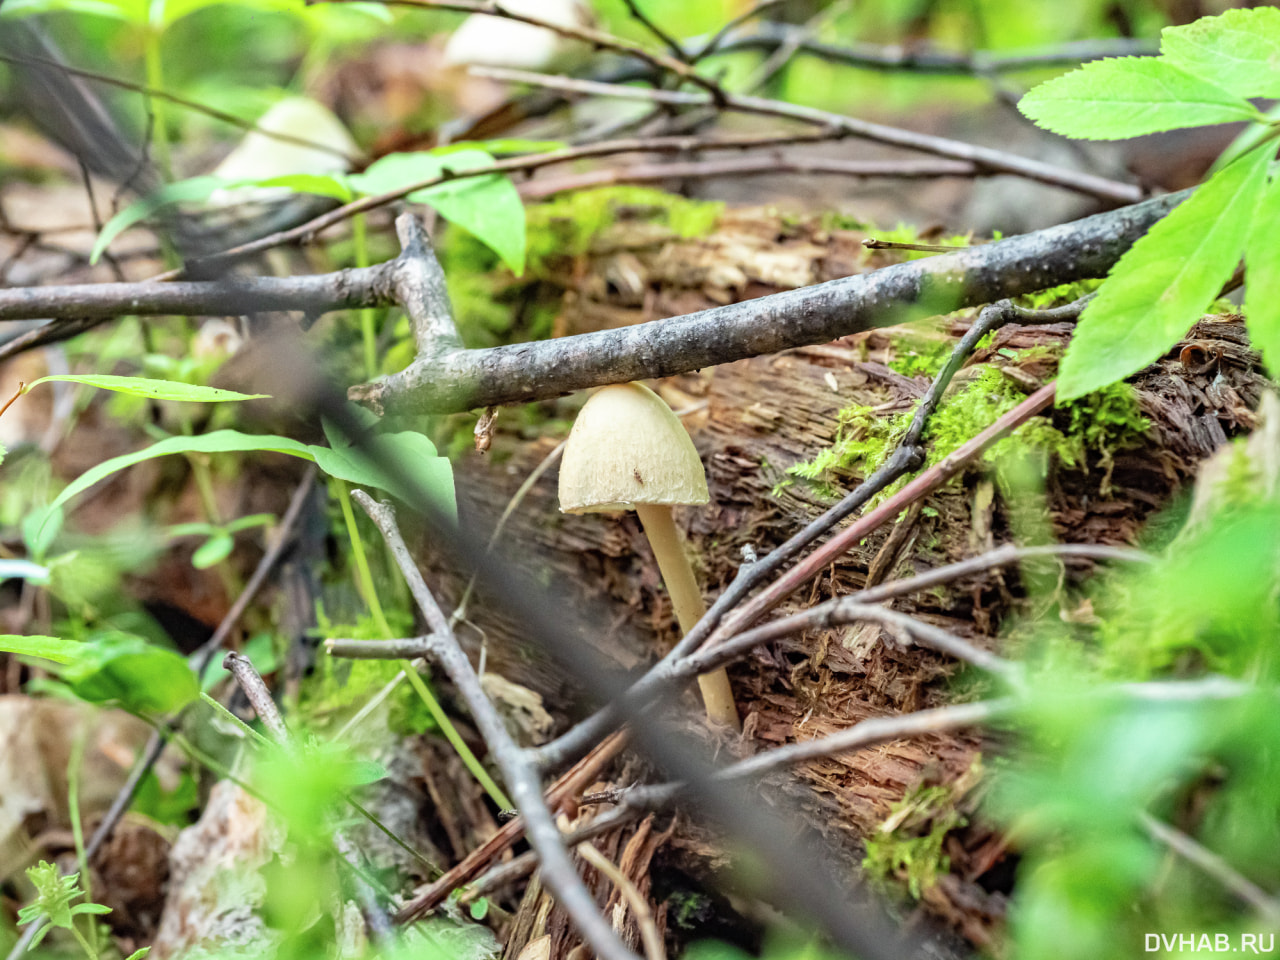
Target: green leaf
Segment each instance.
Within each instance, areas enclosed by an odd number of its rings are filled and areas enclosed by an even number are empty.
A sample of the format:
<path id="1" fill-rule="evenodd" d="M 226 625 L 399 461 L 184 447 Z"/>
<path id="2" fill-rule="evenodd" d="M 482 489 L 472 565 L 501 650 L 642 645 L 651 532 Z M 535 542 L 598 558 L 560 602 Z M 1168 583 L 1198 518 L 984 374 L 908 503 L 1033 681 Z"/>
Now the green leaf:
<path id="1" fill-rule="evenodd" d="M 184 658 L 175 652 L 151 644 L 142 638 L 130 634 L 110 633 L 79 645 L 74 659 L 60 669 L 61 677 L 78 697 L 93 703 L 118 703 L 132 712 L 169 714 L 199 697 L 199 686 L 195 675 Z"/>
<path id="2" fill-rule="evenodd" d="M 44 659 L 59 663 L 70 663 L 83 646 L 81 642 L 68 640 L 47 636 L 34 636 L 0 635 L 0 650 L 10 653 Z"/>
<path id="3" fill-rule="evenodd" d="M 327 420 L 322 423 L 331 447 L 310 446 L 318 466 L 329 475 L 359 485 L 376 487 L 392 494 L 411 506 L 419 499 L 413 489 L 407 489 L 382 467 L 383 463 L 394 465 L 396 471 L 412 479 L 418 488 L 426 491 L 437 507 L 456 520 L 456 506 L 451 465 L 447 459 L 438 455 L 434 444 L 423 434 L 411 431 L 369 436 L 366 441 L 366 448 L 356 449 Z"/>
<path id="4" fill-rule="evenodd" d="M 304 174 L 299 173 L 267 178 L 260 180 L 237 181 L 234 186 L 254 186 L 266 188 L 275 187 L 284 187 L 298 193 L 306 193 L 329 197 L 345 203 L 352 199 L 352 190 L 342 175 L 336 174 L 332 175 Z"/>
<path id="5" fill-rule="evenodd" d="M 39 384 L 54 381 L 73 382 L 129 395 L 161 400 L 196 402 L 226 402 L 270 398 L 263 394 L 247 395 L 224 389 L 176 382 L 135 377 L 104 375 L 51 375 L 34 380 L 24 388 L 24 393 Z"/>
<path id="6" fill-rule="evenodd" d="M 44 562 L 50 548 L 62 529 L 65 518 L 64 512 L 51 505 L 47 507 L 33 507 L 22 521 L 22 537 L 30 558 L 37 562 Z"/>
<path id="7" fill-rule="evenodd" d="M 1017 105 L 1021 112 L 1042 127 L 1065 136 L 1084 139 L 1122 139 L 1178 128 L 1261 119 L 1261 114 L 1247 100 L 1159 58 L 1124 57 L 1099 60 L 1033 88 Z"/>
<path id="8" fill-rule="evenodd" d="M 152 947 L 148 946 L 137 950 L 128 957 L 127 960 L 144 960 L 148 955 Z"/>
<path id="9" fill-rule="evenodd" d="M 1280 374 L 1280 174 L 1275 174 L 1258 201 L 1246 247 L 1245 256 L 1248 282 L 1246 286 L 1244 306 L 1250 340 L 1261 352 L 1266 366 L 1273 378 Z"/>
<path id="10" fill-rule="evenodd" d="M 523 273 L 526 249 L 524 209 L 517 190 L 507 177 L 491 174 L 449 181 L 409 194 L 408 201 L 429 204 L 448 220 L 469 231 L 498 254 L 517 276 Z M 452 147 L 442 151 L 390 154 L 378 160 L 363 173 L 349 178 L 355 188 L 367 194 L 383 193 L 442 176 L 449 172 L 460 172 L 489 166 L 494 162 L 491 154 L 473 147 Z"/>
<path id="11" fill-rule="evenodd" d="M 197 569 L 206 569 L 223 561 L 231 552 L 234 547 L 234 538 L 227 533 L 220 531 L 208 539 L 192 553 L 192 566 Z"/>
<path id="12" fill-rule="evenodd" d="M 75 496 L 117 472 L 135 464 L 167 455 L 191 453 L 278 452 L 315 462 L 326 473 L 358 484 L 378 487 L 399 497 L 407 503 L 414 503 L 412 492 L 401 488 L 366 456 L 350 447 L 335 430 L 338 449 L 303 444 L 288 438 L 271 435 L 252 435 L 226 429 L 195 437 L 181 436 L 169 437 L 141 450 L 115 457 L 96 465 L 68 485 L 48 508 L 50 515 Z M 370 442 L 376 455 L 388 457 L 434 497 L 438 508 L 456 516 L 452 471 L 448 459 L 438 455 L 434 446 L 426 436 L 414 431 L 374 436 Z M 46 527 L 42 522 L 32 535 L 38 537 Z"/>
<path id="13" fill-rule="evenodd" d="M 90 256 L 90 263 L 95 264 L 109 245 L 118 235 L 166 206 L 181 202 L 191 202 L 205 200 L 216 190 L 225 185 L 223 178 L 212 176 L 200 176 L 168 185 L 147 197 L 137 200 L 111 218 L 103 227 L 95 243 Z"/>
<path id="14" fill-rule="evenodd" d="M 1056 398 L 1060 404 L 1122 379 L 1155 360 L 1185 333 L 1220 290 L 1239 260 L 1269 161 L 1268 151 L 1255 151 L 1218 173 L 1157 224 L 1120 259 L 1084 313 L 1061 365 Z"/>
<path id="15" fill-rule="evenodd" d="M 1246 10 L 1229 10 L 1219 16 L 1205 17 L 1185 26 L 1166 28 L 1161 35 L 1161 51 L 1164 59 L 1189 71 L 1210 79 L 1224 89 L 1244 97 L 1280 98 L 1280 11 L 1272 6 Z"/>
<path id="16" fill-rule="evenodd" d="M 288 438 L 268 435 L 264 436 L 244 434 L 234 430 L 221 430 L 195 437 L 181 436 L 170 437 L 142 450 L 114 457 L 91 468 L 66 487 L 53 502 L 51 509 L 60 507 L 72 498 L 110 475 L 135 464 L 166 455 L 186 453 L 216 453 L 258 451 L 283 453 L 309 460 L 315 459 L 306 445 Z"/>

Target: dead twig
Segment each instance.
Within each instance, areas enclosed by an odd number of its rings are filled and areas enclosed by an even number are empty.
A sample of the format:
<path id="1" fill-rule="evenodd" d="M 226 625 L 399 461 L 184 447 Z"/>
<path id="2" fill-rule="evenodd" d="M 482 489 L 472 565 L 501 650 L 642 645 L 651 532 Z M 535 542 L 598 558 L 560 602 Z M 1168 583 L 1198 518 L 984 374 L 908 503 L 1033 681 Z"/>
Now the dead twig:
<path id="1" fill-rule="evenodd" d="M 787 174 L 828 175 L 856 178 L 914 179 L 936 179 L 942 177 L 974 178 L 994 175 L 964 161 L 858 161 L 835 158 L 765 155 L 718 160 L 634 164 L 604 168 L 557 178 L 525 181 L 516 187 L 522 198 L 528 201 L 541 200 L 559 193 L 622 183 L 641 183 L 675 179 L 698 179 L 719 177 Z M 959 248 L 949 246 L 947 253 Z"/>
<path id="2" fill-rule="evenodd" d="M 799 105 L 750 96 L 727 94 L 718 105 L 709 94 L 641 88 L 504 68 L 472 67 L 471 73 L 488 78 L 596 96 L 651 102 L 674 106 L 702 106 L 716 105 L 728 110 L 800 121 L 842 131 L 847 135 L 902 148 L 973 163 L 992 172 L 1013 175 L 1080 193 L 1113 203 L 1136 203 L 1146 195 L 1140 187 L 1028 159 L 999 150 L 919 133 Z"/>
<path id="3" fill-rule="evenodd" d="M 504 722 L 485 695 L 475 672 L 454 636 L 447 618 L 439 607 L 408 552 L 389 504 L 376 502 L 360 489 L 351 495 L 378 527 L 434 637 L 432 655 L 459 690 L 525 821 L 526 835 L 539 856 L 543 878 L 584 938 L 604 960 L 634 960 L 634 955 L 620 942 L 612 928 L 600 914 L 592 896 L 577 873 L 543 795 L 537 771 L 507 731 Z"/>
<path id="4" fill-rule="evenodd" d="M 1144 811 L 1139 813 L 1139 823 L 1150 836 L 1205 873 L 1242 902 L 1251 908 L 1264 925 L 1272 929 L 1280 928 L 1280 901 L 1236 870 L 1224 859 L 1186 834 L 1160 821 Z"/>

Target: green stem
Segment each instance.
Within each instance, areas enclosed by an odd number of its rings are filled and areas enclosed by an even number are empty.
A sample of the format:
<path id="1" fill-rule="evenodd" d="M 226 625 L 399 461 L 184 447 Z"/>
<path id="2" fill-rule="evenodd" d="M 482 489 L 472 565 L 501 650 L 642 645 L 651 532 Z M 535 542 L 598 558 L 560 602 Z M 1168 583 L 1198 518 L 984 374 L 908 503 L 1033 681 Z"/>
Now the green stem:
<path id="1" fill-rule="evenodd" d="M 67 771 L 69 817 L 71 821 L 73 839 L 85 902 L 92 902 L 92 885 L 88 864 L 79 803 L 80 777 L 87 740 L 91 729 L 87 725 L 73 743 Z M 87 942 L 73 925 L 71 929 L 90 957 L 96 958 L 98 954 L 97 947 L 96 925 L 91 916 L 88 921 L 89 937 Z"/>
<path id="2" fill-rule="evenodd" d="M 170 146 L 167 127 L 167 113 L 165 101 L 158 98 L 150 98 L 149 107 L 153 120 L 153 142 L 156 161 L 166 181 L 172 181 L 173 177 Z M 163 27 L 152 22 L 147 25 L 145 41 L 145 68 L 148 87 L 155 90 L 162 90 L 164 85 L 160 43 Z"/>
<path id="3" fill-rule="evenodd" d="M 347 486 L 344 481 L 334 478 L 332 482 L 341 507 L 357 572 L 357 586 L 372 616 L 379 631 L 385 639 L 391 639 L 395 636 L 386 620 L 375 588 L 351 503 Z"/>
<path id="4" fill-rule="evenodd" d="M 444 735 L 472 774 L 499 808 L 505 810 L 516 809 L 514 805 L 488 773 L 466 744 L 419 674 L 408 661 L 400 661 L 400 665 L 406 677 L 424 703 Z"/>
<path id="5" fill-rule="evenodd" d="M 75 938 L 84 950 L 90 960 L 98 960 L 98 954 L 90 945 L 86 939 L 80 932 L 73 923 L 70 929 Z M 92 930 L 94 925 L 91 920 L 90 929 Z"/>
<path id="6" fill-rule="evenodd" d="M 469 770 L 493 801 L 503 809 L 514 809 L 513 805 L 467 745 L 417 671 L 406 661 L 401 661 L 400 665 L 404 674 L 442 732 Z M 372 578 L 345 482 L 334 477 L 333 483 L 341 505 L 356 567 L 358 587 L 384 639 L 393 639 L 395 635 L 385 619 Z"/>
<path id="7" fill-rule="evenodd" d="M 274 746 L 271 741 L 251 727 L 216 700 L 207 694 L 202 692 L 199 697 L 225 720 L 229 721 L 233 726 L 239 729 L 246 737 L 262 746 L 269 748 Z"/>
<path id="8" fill-rule="evenodd" d="M 377 375 L 376 330 L 376 311 L 372 308 L 361 308 L 360 315 L 364 354 L 365 376 L 367 380 L 373 380 Z M 364 214 L 357 214 L 352 219 L 353 240 L 356 263 L 357 267 L 369 267 L 369 254 L 367 238 L 367 222 Z"/>

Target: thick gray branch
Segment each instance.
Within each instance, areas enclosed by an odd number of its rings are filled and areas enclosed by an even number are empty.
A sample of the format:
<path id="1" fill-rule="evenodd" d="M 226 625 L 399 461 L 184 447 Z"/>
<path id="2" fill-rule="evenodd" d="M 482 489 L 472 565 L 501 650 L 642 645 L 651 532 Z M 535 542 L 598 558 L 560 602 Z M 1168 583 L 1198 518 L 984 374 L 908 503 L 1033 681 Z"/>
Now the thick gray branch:
<path id="1" fill-rule="evenodd" d="M 1190 194 L 1184 191 L 1059 226 L 993 243 L 688 315 L 570 337 L 477 350 L 427 349 L 408 369 L 384 379 L 351 388 L 350 398 L 389 412 L 447 412 L 554 397 L 594 386 L 670 375 L 804 345 L 826 342 L 856 332 L 901 321 L 913 306 L 937 313 L 989 302 L 1087 278 L 1103 277 L 1123 253 L 1159 219 Z"/>

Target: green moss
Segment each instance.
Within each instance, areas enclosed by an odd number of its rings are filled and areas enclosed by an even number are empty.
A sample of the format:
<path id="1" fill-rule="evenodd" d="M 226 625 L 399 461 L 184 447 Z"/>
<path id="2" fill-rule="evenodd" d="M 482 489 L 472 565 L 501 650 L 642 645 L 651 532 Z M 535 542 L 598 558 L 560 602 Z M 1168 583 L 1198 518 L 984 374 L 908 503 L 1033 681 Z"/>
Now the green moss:
<path id="1" fill-rule="evenodd" d="M 1094 291 L 1101 285 L 1102 279 L 1086 279 L 1049 288 L 1015 298 L 1015 302 L 1019 305 L 1031 309 L 1041 310 L 1069 304 Z"/>
<path id="2" fill-rule="evenodd" d="M 1024 455 L 1029 451 L 1039 458 L 1043 474 L 1051 456 L 1068 469 L 1083 466 L 1090 451 L 1098 456 L 1103 469 L 1102 494 L 1107 496 L 1114 452 L 1134 446 L 1149 425 L 1138 408 L 1134 391 L 1128 384 L 1118 383 L 1069 403 L 1057 411 L 1058 422 L 1066 421 L 1062 430 L 1047 418 L 1037 416 L 988 448 L 983 458 L 992 464 L 1012 455 Z M 834 443 L 811 459 L 789 467 L 788 476 L 807 480 L 820 495 L 833 498 L 841 495 L 834 483 L 835 474 L 858 472 L 865 477 L 884 462 L 905 433 L 914 411 L 882 418 L 869 406 L 851 406 L 838 413 L 839 424 Z M 926 466 L 935 465 L 1026 399 L 1026 395 L 994 366 L 988 366 L 964 389 L 944 399 L 929 420 L 924 435 L 927 451 Z M 895 485 L 883 491 L 877 500 L 894 493 Z M 775 496 L 787 486 L 786 480 L 774 489 Z"/>
<path id="3" fill-rule="evenodd" d="M 863 867 L 873 879 L 884 881 L 894 878 L 905 881 L 913 898 L 918 899 L 936 882 L 937 876 L 950 870 L 950 859 L 942 850 L 947 833 L 966 824 L 966 818 L 956 809 L 952 790 L 945 786 L 918 786 L 891 807 L 888 817 L 876 835 L 867 839 Z"/>
<path id="4" fill-rule="evenodd" d="M 821 451 L 811 460 L 794 464 L 786 470 L 787 477 L 805 479 L 817 493 L 830 499 L 837 499 L 843 494 L 833 484 L 834 474 L 859 472 L 866 476 L 882 464 L 903 436 L 910 422 L 910 412 L 890 417 L 882 417 L 871 406 L 855 405 L 839 411 L 836 436 L 831 446 Z M 774 496 L 778 495 L 793 481 L 785 479 L 774 487 Z"/>
<path id="5" fill-rule="evenodd" d="M 317 657 L 315 670 L 307 676 L 300 691 L 300 712 L 310 721 L 322 725 L 335 717 L 344 720 L 359 709 L 401 671 L 397 661 L 371 660 L 340 660 L 327 656 Z M 388 700 L 388 724 L 394 732 L 407 735 L 436 730 L 434 718 L 409 684 L 401 683 Z M 341 637 L 355 639 L 382 639 L 383 635 L 368 615 L 351 624 L 332 623 L 320 608 L 317 613 L 317 634 L 323 637 Z M 411 636 L 413 631 L 413 617 L 408 611 L 386 608 L 385 615 L 397 636 Z"/>
<path id="6" fill-rule="evenodd" d="M 615 186 L 574 192 L 527 208 L 529 271 L 534 276 L 545 276 L 558 261 L 587 253 L 596 237 L 621 220 L 653 224 L 664 227 L 677 237 L 686 239 L 707 235 L 716 228 L 723 210 L 723 203 L 695 201 L 647 187 Z"/>
<path id="7" fill-rule="evenodd" d="M 933 377 L 941 370 L 954 348 L 954 343 L 944 339 L 914 337 L 909 334 L 895 341 L 895 357 L 887 364 L 891 369 L 907 377 L 926 376 Z"/>

